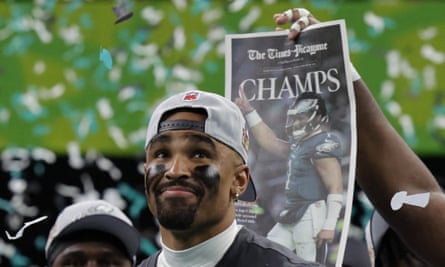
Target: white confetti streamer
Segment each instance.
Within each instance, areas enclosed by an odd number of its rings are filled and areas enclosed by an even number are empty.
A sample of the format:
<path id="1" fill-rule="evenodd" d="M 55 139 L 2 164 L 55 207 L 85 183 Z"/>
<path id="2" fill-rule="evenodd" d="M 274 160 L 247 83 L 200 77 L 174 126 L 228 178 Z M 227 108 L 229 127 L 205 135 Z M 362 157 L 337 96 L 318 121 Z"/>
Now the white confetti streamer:
<path id="1" fill-rule="evenodd" d="M 19 229 L 15 236 L 11 236 L 6 230 L 5 232 L 9 240 L 13 240 L 18 239 L 22 237 L 25 229 L 30 226 L 46 219 L 47 219 L 48 216 L 43 216 L 36 219 L 25 223 L 23 227 Z"/>

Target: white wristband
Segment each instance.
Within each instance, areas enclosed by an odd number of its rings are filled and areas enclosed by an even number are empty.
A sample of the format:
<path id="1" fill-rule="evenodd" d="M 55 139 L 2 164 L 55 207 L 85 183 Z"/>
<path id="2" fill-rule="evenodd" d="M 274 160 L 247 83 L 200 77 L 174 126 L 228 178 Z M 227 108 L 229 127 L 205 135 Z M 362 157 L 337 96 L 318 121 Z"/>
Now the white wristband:
<path id="1" fill-rule="evenodd" d="M 352 63 L 350 61 L 350 71 L 352 79 L 353 82 L 358 80 L 361 79 L 361 78 L 358 72 Z"/>
<path id="2" fill-rule="evenodd" d="M 341 194 L 329 194 L 327 197 L 327 214 L 326 219 L 322 228 L 322 229 L 329 230 L 334 230 L 336 227 L 337 221 L 341 211 L 343 202 L 343 195 Z"/>
<path id="3" fill-rule="evenodd" d="M 253 127 L 262 122 L 262 118 L 259 115 L 256 110 L 254 110 L 245 115 L 246 123 L 247 121 L 248 126 L 252 128 Z"/>

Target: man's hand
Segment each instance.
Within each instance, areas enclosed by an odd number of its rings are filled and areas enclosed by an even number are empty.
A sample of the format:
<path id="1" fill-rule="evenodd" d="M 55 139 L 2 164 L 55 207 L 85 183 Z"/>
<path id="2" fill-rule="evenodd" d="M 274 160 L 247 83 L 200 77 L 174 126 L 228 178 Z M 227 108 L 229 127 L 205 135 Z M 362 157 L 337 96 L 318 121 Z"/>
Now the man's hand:
<path id="1" fill-rule="evenodd" d="M 324 244 L 325 243 L 329 243 L 333 242 L 335 234 L 335 231 L 333 230 L 329 230 L 323 229 L 318 233 L 317 238 L 317 245 L 320 246 Z"/>
<path id="2" fill-rule="evenodd" d="M 282 13 L 273 14 L 273 18 L 276 24 L 281 25 L 287 24 L 287 23 L 291 24 L 290 30 L 289 32 L 288 39 L 291 40 L 295 39 L 302 30 L 308 26 L 315 24 L 320 22 L 306 9 L 302 8 L 294 8 L 286 11 Z M 277 26 L 276 30 L 285 30 L 282 28 Z"/>
<path id="3" fill-rule="evenodd" d="M 239 93 L 239 97 L 235 99 L 235 102 L 238 106 L 242 112 L 243 114 L 247 114 L 255 109 L 251 106 L 245 94 L 244 89 L 240 88 L 238 92 Z"/>

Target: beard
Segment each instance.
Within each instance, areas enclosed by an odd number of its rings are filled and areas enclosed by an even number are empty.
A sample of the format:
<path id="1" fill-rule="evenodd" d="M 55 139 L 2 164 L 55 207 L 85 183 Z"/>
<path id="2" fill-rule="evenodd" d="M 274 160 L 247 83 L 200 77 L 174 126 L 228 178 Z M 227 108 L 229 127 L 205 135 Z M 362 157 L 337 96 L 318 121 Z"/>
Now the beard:
<path id="1" fill-rule="evenodd" d="M 167 201 L 162 201 L 158 198 L 156 198 L 158 220 L 161 225 L 167 229 L 174 230 L 184 230 L 189 229 L 195 220 L 196 213 L 199 205 L 199 202 L 193 204 L 185 203 L 180 199 L 171 199 Z"/>
<path id="2" fill-rule="evenodd" d="M 220 175 L 217 169 L 211 166 L 199 166 L 195 168 L 190 178 L 188 177 L 181 177 L 171 181 L 165 182 L 161 184 L 152 184 L 162 179 L 165 171 L 165 165 L 157 165 L 151 168 L 150 168 L 145 177 L 145 186 L 147 201 L 150 202 L 149 194 L 153 194 L 155 197 L 155 206 L 158 221 L 164 228 L 172 230 L 186 230 L 191 227 L 195 220 L 198 209 L 205 194 L 205 187 L 211 195 L 215 195 L 219 188 Z M 161 199 L 160 196 L 164 189 L 176 185 L 182 186 L 190 189 L 197 197 L 197 201 L 192 203 L 185 201 L 181 198 L 177 198 Z M 199 186 L 189 182 L 188 179 L 194 179 L 202 181 L 203 186 Z M 152 192 L 148 191 L 152 188 Z"/>

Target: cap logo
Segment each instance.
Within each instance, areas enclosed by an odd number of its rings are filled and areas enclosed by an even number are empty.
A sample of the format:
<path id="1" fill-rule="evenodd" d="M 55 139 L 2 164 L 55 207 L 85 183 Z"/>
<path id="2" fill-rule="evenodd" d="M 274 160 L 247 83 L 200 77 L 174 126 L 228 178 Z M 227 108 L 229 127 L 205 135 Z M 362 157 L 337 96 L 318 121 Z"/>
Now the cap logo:
<path id="1" fill-rule="evenodd" d="M 88 216 L 96 214 L 110 214 L 113 212 L 113 208 L 109 206 L 101 204 L 98 204 L 98 205 L 91 207 L 79 213 L 72 218 L 71 223 Z"/>
<path id="2" fill-rule="evenodd" d="M 189 92 L 185 94 L 183 98 L 184 101 L 193 101 L 198 99 L 199 97 L 199 92 Z"/>
<path id="3" fill-rule="evenodd" d="M 95 207 L 91 210 L 91 213 L 111 213 L 113 212 L 113 208 L 109 206 L 105 205 L 99 205 Z"/>

